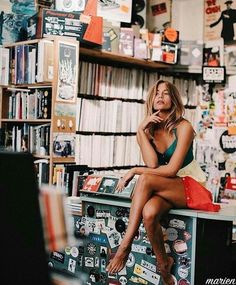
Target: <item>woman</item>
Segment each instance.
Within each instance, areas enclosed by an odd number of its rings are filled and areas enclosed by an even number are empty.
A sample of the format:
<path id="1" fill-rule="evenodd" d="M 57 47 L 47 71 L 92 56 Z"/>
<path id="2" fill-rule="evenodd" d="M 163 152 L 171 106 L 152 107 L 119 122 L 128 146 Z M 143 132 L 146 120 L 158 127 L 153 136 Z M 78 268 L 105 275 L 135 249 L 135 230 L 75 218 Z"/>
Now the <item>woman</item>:
<path id="1" fill-rule="evenodd" d="M 118 190 L 122 191 L 135 174 L 140 175 L 135 190 L 132 200 L 130 212 L 129 223 L 126 233 L 116 254 L 107 267 L 107 271 L 111 273 L 119 272 L 125 266 L 131 247 L 134 238 L 142 218 L 157 261 L 157 267 L 163 279 L 164 283 L 169 285 L 174 283 L 173 277 L 170 273 L 174 260 L 166 254 L 164 246 L 163 236 L 159 222 L 164 213 L 168 212 L 172 208 L 189 208 L 218 211 L 220 207 L 211 203 L 211 193 L 198 182 L 205 182 L 205 176 L 200 167 L 193 158 L 193 147 L 194 131 L 190 123 L 183 118 L 184 109 L 179 92 L 175 86 L 169 82 L 160 80 L 149 90 L 146 106 L 146 117 L 140 125 L 137 134 L 137 139 L 142 155 L 144 161 L 147 167 L 136 167 L 131 169 L 127 173 L 120 181 L 118 185 Z"/>

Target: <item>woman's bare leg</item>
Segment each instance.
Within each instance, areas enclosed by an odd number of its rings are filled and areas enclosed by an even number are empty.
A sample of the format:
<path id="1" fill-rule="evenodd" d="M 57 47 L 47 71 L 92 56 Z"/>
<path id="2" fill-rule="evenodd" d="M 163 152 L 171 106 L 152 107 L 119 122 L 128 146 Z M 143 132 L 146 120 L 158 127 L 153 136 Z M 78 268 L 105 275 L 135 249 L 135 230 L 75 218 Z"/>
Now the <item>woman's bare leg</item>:
<path id="1" fill-rule="evenodd" d="M 157 260 L 157 266 L 162 276 L 164 283 L 170 285 L 174 284 L 174 281 L 171 274 L 170 275 L 171 268 L 173 264 L 173 258 L 168 256 L 166 253 L 164 244 L 163 235 L 160 223 L 160 220 L 164 213 L 168 212 L 168 211 L 174 206 L 164 199 L 159 196 L 153 196 L 145 205 L 143 209 L 143 218 L 144 224 L 148 237 Z"/>
<path id="2" fill-rule="evenodd" d="M 115 256 L 111 261 L 107 267 L 107 271 L 111 273 L 118 272 L 124 267 L 132 244 L 133 239 L 137 231 L 141 221 L 142 217 L 142 213 L 144 206 L 147 202 L 153 195 L 157 195 L 165 199 L 169 202 L 176 207 L 185 207 L 186 205 L 184 190 L 184 187 L 181 179 L 176 177 L 177 178 L 167 178 L 156 175 L 150 174 L 142 174 L 139 178 L 137 183 L 132 201 L 129 219 L 129 222 L 127 230 L 119 248 Z"/>

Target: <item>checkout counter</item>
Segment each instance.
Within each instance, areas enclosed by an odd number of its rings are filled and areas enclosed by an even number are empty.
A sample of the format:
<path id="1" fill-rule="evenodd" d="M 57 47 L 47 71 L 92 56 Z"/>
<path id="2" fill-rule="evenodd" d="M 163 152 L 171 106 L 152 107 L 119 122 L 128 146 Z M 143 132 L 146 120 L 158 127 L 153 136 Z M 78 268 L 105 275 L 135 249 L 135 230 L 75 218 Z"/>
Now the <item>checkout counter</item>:
<path id="1" fill-rule="evenodd" d="M 105 270 L 109 261 L 114 255 L 122 239 L 129 221 L 129 214 L 131 202 L 130 198 L 129 191 L 125 191 L 127 195 L 120 195 L 102 187 L 102 191 L 94 188 L 85 188 L 81 190 L 82 210 L 82 217 L 77 223 L 77 228 L 81 235 L 84 244 L 82 270 L 88 274 L 88 280 L 86 284 L 119 284 L 123 285 L 128 284 L 150 284 L 163 285 L 161 275 L 156 271 L 156 260 L 154 255 L 144 227 L 142 222 L 133 243 L 132 249 L 125 267 L 122 271 L 117 274 L 109 275 Z M 196 285 L 207 284 L 206 281 L 213 278 L 233 278 L 232 262 L 233 258 L 232 253 L 232 235 L 233 221 L 236 221 L 236 207 L 224 207 L 217 213 L 200 211 L 185 209 L 173 209 L 162 220 L 162 228 L 165 242 L 166 252 L 174 258 L 175 262 L 171 272 L 175 278 L 176 284 L 181 285 L 187 284 Z"/>
<path id="2" fill-rule="evenodd" d="M 123 285 L 129 284 L 163 285 L 161 276 L 156 270 L 156 260 L 154 255 L 143 224 L 141 223 L 133 242 L 132 248 L 125 267 L 120 273 L 111 275 L 106 272 L 106 267 L 109 261 L 114 255 L 120 244 L 128 224 L 131 201 L 130 197 L 136 182 L 134 178 L 123 192 L 117 194 L 114 190 L 119 178 L 89 176 L 90 178 L 82 177 L 80 196 L 82 203 L 82 215 L 74 216 L 75 233 L 81 243 L 76 246 L 68 246 L 63 253 L 53 252 L 49 261 L 54 267 L 71 274 L 81 276 L 82 271 L 85 275 L 82 282 L 83 285 L 102 284 L 110 285 L 119 284 Z M 164 237 L 166 252 L 176 260 L 171 270 L 177 285 L 204 285 L 208 279 L 209 284 L 214 284 L 216 278 L 224 280 L 228 278 L 235 278 L 232 266 L 234 257 L 233 252 L 232 235 L 233 223 L 236 219 L 236 206 L 225 206 L 217 213 L 183 209 L 173 209 L 163 218 L 161 223 Z"/>

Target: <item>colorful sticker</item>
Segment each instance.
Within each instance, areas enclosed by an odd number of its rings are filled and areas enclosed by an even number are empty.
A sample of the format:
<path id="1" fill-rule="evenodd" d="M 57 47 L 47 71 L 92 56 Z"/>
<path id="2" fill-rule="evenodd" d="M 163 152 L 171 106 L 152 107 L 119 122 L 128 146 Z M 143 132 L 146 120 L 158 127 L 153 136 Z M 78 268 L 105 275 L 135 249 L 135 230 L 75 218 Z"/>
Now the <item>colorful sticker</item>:
<path id="1" fill-rule="evenodd" d="M 160 279 L 160 275 L 157 274 L 145 268 L 138 264 L 135 264 L 134 271 L 135 274 L 144 279 L 148 281 L 153 284 L 159 284 Z"/>
<path id="2" fill-rule="evenodd" d="M 187 245 L 185 241 L 181 240 L 177 240 L 173 242 L 173 248 L 176 253 L 180 255 L 182 255 L 186 253 L 187 251 Z"/>
<path id="3" fill-rule="evenodd" d="M 148 248 L 145 246 L 138 245 L 136 244 L 132 244 L 132 250 L 130 250 L 134 252 L 146 254 L 146 250 Z"/>

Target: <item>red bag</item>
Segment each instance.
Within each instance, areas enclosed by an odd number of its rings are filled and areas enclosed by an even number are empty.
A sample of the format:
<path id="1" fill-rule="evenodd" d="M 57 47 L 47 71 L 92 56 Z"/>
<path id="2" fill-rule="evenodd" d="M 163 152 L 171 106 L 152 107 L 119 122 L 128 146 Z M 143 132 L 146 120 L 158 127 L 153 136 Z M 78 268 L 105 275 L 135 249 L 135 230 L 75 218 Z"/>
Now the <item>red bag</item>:
<path id="1" fill-rule="evenodd" d="M 187 177 L 183 177 L 182 180 L 184 184 L 186 199 L 186 201 L 188 208 L 192 209 L 217 212 L 221 209 L 220 205 L 213 204 L 212 199 L 212 195 L 209 190 L 208 190 L 198 182 L 192 178 L 188 176 Z"/>

